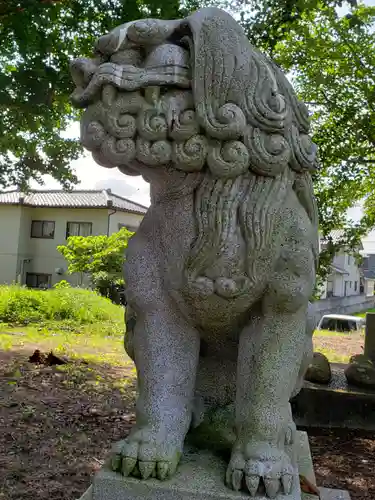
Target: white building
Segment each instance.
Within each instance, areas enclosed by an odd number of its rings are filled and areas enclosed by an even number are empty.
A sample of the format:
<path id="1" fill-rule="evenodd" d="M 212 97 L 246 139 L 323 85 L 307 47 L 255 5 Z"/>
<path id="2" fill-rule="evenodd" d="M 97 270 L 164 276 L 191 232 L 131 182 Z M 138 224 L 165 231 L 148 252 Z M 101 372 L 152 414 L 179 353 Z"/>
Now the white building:
<path id="1" fill-rule="evenodd" d="M 1 232 L 0 249 L 0 283 L 12 283 L 17 281 L 32 287 L 51 286 L 63 279 L 76 284 L 77 277 L 66 274 L 67 263 L 55 247 L 66 244 L 67 236 L 79 235 L 83 236 L 104 234 L 108 235 L 118 231 L 123 225 L 133 232 L 137 229 L 148 208 L 113 193 L 109 190 L 80 190 L 69 192 L 58 190 L 34 191 L 26 194 L 16 191 L 0 193 L 0 228 Z"/>
<path id="2" fill-rule="evenodd" d="M 330 271 L 322 288 L 321 299 L 332 297 L 344 297 L 358 295 L 365 292 L 364 288 L 365 286 L 359 262 L 356 256 L 346 248 L 341 248 L 335 255 L 330 266 Z M 337 242 L 343 233 L 339 230 L 331 232 L 333 243 Z M 358 254 L 363 249 L 362 244 L 353 253 Z M 321 241 L 321 248 L 324 248 L 325 242 Z"/>

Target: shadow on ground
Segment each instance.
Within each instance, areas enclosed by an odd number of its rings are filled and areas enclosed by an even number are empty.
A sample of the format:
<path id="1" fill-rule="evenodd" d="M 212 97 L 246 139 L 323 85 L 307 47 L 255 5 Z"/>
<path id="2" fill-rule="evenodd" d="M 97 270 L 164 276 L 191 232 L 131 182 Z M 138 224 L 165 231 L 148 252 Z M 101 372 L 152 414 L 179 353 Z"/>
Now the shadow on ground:
<path id="1" fill-rule="evenodd" d="M 119 367 L 74 359 L 64 366 L 50 367 L 28 363 L 28 358 L 31 352 L 22 348 L 18 350 L 0 351 L 0 485 L 0 499 L 13 500 L 73 500 L 79 497 L 88 486 L 92 475 L 101 465 L 112 444 L 125 436 L 132 425 L 135 393 L 135 380 L 133 367 Z"/>

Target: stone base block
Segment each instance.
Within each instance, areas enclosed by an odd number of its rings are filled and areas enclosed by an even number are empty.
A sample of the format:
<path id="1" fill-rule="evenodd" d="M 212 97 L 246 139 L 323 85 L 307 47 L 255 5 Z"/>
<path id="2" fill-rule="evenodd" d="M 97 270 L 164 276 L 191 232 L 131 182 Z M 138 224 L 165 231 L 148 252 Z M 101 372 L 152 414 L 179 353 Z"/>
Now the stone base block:
<path id="1" fill-rule="evenodd" d="M 177 472 L 173 478 L 163 482 L 153 479 L 143 481 L 133 478 L 124 478 L 120 474 L 114 473 L 104 466 L 95 476 L 91 491 L 87 491 L 81 500 L 250 500 L 250 495 L 245 492 L 235 492 L 228 489 L 224 483 L 225 472 L 227 463 L 223 458 L 208 451 L 188 447 L 185 451 Z M 315 479 L 307 435 L 303 432 L 299 432 L 299 441 L 298 458 L 299 472 L 315 484 Z M 299 481 L 296 476 L 294 483 L 294 488 L 291 495 L 278 495 L 276 500 L 317 500 L 316 496 L 300 493 Z M 351 500 L 347 492 L 322 489 L 321 500 Z M 266 500 L 265 496 L 257 496 L 255 500 Z"/>

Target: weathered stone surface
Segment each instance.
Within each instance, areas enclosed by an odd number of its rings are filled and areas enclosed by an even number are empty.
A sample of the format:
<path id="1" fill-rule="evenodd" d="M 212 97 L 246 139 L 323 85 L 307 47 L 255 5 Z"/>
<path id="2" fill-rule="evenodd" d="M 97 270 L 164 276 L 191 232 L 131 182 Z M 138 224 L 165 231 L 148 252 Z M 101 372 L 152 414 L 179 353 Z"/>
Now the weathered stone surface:
<path id="1" fill-rule="evenodd" d="M 331 379 L 331 369 L 330 364 L 327 358 L 324 354 L 318 352 L 314 352 L 312 361 L 309 366 L 306 372 L 305 378 L 307 381 L 325 384 L 329 383 Z"/>
<path id="2" fill-rule="evenodd" d="M 375 367 L 373 363 L 363 355 L 356 355 L 351 357 L 350 363 L 345 370 L 345 375 L 349 384 L 365 387 L 371 388 L 375 388 Z"/>
<path id="3" fill-rule="evenodd" d="M 227 13 L 215 8 L 203 9 L 180 21 L 145 20 L 127 23 L 99 39 L 96 46 L 97 59 L 77 59 L 70 68 L 77 87 L 71 98 L 77 106 L 86 107 L 81 126 L 82 142 L 99 164 L 132 175 L 141 175 L 151 184 L 151 206 L 136 234 L 129 243 L 125 267 L 128 307 L 127 353 L 136 361 L 139 384 L 136 425 L 128 437 L 113 448 L 112 468 L 126 476 L 164 479 L 174 476 L 191 423 L 197 427 L 207 413 L 235 404 L 235 440 L 225 478 L 228 488 L 256 493 L 259 482 L 265 482 L 267 495 L 271 497 L 282 487 L 287 495 L 291 490 L 290 478 L 298 472 L 288 450 L 296 434 L 288 400 L 300 387 L 312 353 L 312 324 L 307 321 L 308 301 L 314 287 L 318 250 L 317 212 L 310 175 L 316 167 L 316 148 L 309 136 L 309 115 L 280 69 L 251 46 L 241 27 Z M 217 488 L 224 490 L 223 477 L 217 477 Z"/>
<path id="4" fill-rule="evenodd" d="M 226 462 L 221 456 L 210 451 L 187 446 L 175 476 L 164 483 L 152 478 L 144 482 L 134 478 L 124 478 L 104 468 L 94 477 L 93 490 L 93 500 L 122 500 L 126 498 L 134 500 L 175 500 L 179 499 L 200 500 L 210 499 L 215 500 L 236 500 L 249 499 L 249 493 L 231 492 L 225 487 L 223 479 L 226 473 Z M 300 462 L 300 472 L 313 482 L 315 481 L 308 441 L 307 433 L 297 433 L 296 449 Z M 293 489 L 290 495 L 276 495 L 281 500 L 292 500 L 301 498 L 298 478 L 296 475 L 293 485 Z M 256 500 L 265 500 L 265 495 L 259 495 Z"/>
<path id="5" fill-rule="evenodd" d="M 78 500 L 92 500 L 93 498 L 93 487 L 92 484 Z"/>
<path id="6" fill-rule="evenodd" d="M 336 490 L 324 488 L 320 488 L 320 500 L 350 500 L 350 494 L 346 491 L 340 490 Z M 91 487 L 79 500 L 94 500 L 92 491 Z M 132 500 L 135 498 L 126 494 L 126 489 L 122 489 L 121 494 L 120 500 Z M 317 497 L 314 495 L 306 494 L 302 494 L 302 500 L 317 500 Z M 189 500 L 193 500 L 198 497 L 189 497 Z M 180 500 L 180 495 L 179 497 L 175 496 L 173 500 L 177 500 L 177 498 Z M 153 500 L 152 497 L 148 499 L 144 498 L 141 500 Z M 206 496 L 204 497 L 199 497 L 204 500 L 208 497 Z M 108 500 L 110 497 L 106 496 L 104 500 Z M 113 500 L 116 500 L 116 498 L 112 496 Z M 242 494 L 239 498 L 244 497 Z M 250 497 L 246 496 L 245 498 L 247 499 Z M 155 500 L 159 500 L 156 496 Z"/>
<path id="7" fill-rule="evenodd" d="M 153 479 L 143 482 L 133 478 L 124 478 L 114 473 L 105 467 L 96 475 L 92 489 L 81 500 L 179 500 L 183 499 L 190 500 L 235 500 L 250 499 L 249 495 L 245 493 L 228 491 L 220 480 L 221 476 L 225 475 L 225 461 L 221 457 L 206 450 L 201 452 L 191 447 L 183 457 L 175 477 L 168 481 L 162 483 Z M 307 435 L 303 432 L 298 432 L 298 462 L 300 474 L 307 478 L 311 483 L 315 484 L 315 478 Z M 350 500 L 349 494 L 343 491 L 320 488 L 321 500 Z M 318 500 L 315 495 L 302 494 L 302 500 Z M 279 495 L 278 500 L 286 500 L 296 497 Z M 258 496 L 256 500 L 264 500 L 264 496 Z"/>

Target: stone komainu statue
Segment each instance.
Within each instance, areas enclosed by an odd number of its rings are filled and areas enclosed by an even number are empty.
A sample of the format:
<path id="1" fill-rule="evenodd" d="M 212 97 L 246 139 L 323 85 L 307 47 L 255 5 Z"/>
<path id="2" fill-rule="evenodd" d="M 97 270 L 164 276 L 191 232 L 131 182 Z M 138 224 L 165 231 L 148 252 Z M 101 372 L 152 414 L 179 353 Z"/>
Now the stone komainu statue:
<path id="1" fill-rule="evenodd" d="M 71 72 L 77 87 L 71 98 L 77 106 L 86 108 L 81 123 L 82 142 L 101 166 L 116 167 L 127 175 L 140 175 L 151 184 L 151 205 L 137 233 L 129 242 L 125 271 L 128 304 L 126 348 L 137 368 L 139 390 L 136 424 L 128 437 L 115 448 L 112 466 L 126 475 L 164 479 L 175 473 L 188 430 L 217 409 L 235 405 L 235 435 L 225 483 L 235 490 L 245 488 L 253 497 L 263 487 L 269 497 L 292 491 L 297 473 L 289 450 L 295 436 L 289 401 L 299 388 L 312 351 L 312 329 L 307 319 L 309 298 L 313 290 L 318 253 L 317 212 L 310 173 L 316 168 L 316 148 L 309 136 L 309 114 L 278 67 L 251 46 L 239 25 L 224 11 L 207 7 L 180 21 L 145 20 L 124 24 L 98 40 L 93 58 L 72 61 Z"/>

